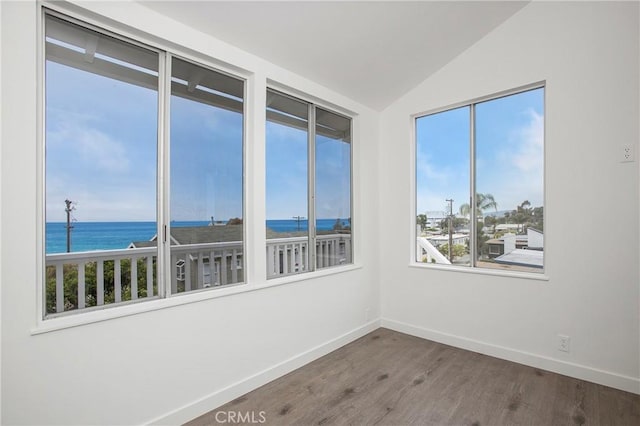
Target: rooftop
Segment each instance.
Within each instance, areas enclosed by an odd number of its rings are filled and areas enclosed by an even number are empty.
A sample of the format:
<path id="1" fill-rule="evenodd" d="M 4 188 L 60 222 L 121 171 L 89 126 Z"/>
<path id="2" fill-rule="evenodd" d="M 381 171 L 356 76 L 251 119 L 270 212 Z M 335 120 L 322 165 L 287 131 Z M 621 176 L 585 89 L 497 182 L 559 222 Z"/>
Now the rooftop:
<path id="1" fill-rule="evenodd" d="M 543 268 L 543 257 L 544 255 L 543 251 L 537 250 L 516 249 L 512 251 L 495 258 L 495 262 L 503 264 L 511 265 L 532 267 L 539 268 Z"/>

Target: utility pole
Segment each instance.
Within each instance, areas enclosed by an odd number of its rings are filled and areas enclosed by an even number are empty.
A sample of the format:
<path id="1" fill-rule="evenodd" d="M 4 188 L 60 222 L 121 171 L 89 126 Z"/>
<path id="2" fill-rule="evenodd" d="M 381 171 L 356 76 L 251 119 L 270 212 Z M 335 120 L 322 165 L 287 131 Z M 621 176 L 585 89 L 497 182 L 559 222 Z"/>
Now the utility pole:
<path id="1" fill-rule="evenodd" d="M 300 231 L 300 221 L 304 219 L 305 219 L 305 217 L 299 216 L 293 216 L 292 218 L 296 220 L 297 222 L 297 230 Z"/>
<path id="2" fill-rule="evenodd" d="M 448 253 L 450 262 L 453 263 L 452 238 L 452 221 L 453 217 L 452 208 L 453 199 L 449 199 L 445 200 L 449 203 L 449 219 L 448 224 L 449 222 L 448 229 L 449 238 L 448 249 Z"/>
<path id="3" fill-rule="evenodd" d="M 66 251 L 67 253 L 71 252 L 71 231 L 73 227 L 71 224 L 71 212 L 76 209 L 74 205 L 73 207 L 73 202 L 68 199 L 65 199 L 65 203 L 66 207 L 65 206 L 66 218 Z"/>

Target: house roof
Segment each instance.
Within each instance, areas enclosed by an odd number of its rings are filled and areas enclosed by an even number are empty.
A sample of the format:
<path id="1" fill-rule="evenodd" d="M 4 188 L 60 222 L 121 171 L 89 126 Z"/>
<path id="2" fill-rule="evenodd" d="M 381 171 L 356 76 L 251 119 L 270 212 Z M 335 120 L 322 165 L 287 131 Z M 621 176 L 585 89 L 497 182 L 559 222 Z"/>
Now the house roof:
<path id="1" fill-rule="evenodd" d="M 493 261 L 503 264 L 532 267 L 539 268 L 543 268 L 543 258 L 544 256 L 543 251 L 536 250 L 517 249 L 497 257 Z"/>
<path id="2" fill-rule="evenodd" d="M 175 227 L 171 228 L 172 245 L 182 245 L 221 242 L 238 241 L 243 241 L 243 225 L 225 225 L 223 226 L 207 226 L 185 227 Z M 267 227 L 267 239 L 284 238 L 303 237 L 307 235 L 307 231 L 285 232 L 276 232 Z M 151 240 L 145 241 L 135 241 L 130 244 L 130 248 L 156 247 L 156 235 Z M 318 231 L 318 235 L 334 233 L 343 233 L 335 231 Z"/>

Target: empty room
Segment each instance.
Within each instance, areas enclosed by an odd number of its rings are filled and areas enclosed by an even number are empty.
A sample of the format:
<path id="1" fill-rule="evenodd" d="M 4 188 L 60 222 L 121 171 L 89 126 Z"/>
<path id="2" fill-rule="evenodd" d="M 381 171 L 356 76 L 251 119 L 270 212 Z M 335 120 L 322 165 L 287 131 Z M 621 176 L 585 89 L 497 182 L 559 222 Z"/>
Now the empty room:
<path id="1" fill-rule="evenodd" d="M 266 424 L 275 425 L 638 425 L 640 421 L 640 9 L 639 1 L 315 1 L 4 1 L 0 1 L 0 423 L 8 425 Z"/>

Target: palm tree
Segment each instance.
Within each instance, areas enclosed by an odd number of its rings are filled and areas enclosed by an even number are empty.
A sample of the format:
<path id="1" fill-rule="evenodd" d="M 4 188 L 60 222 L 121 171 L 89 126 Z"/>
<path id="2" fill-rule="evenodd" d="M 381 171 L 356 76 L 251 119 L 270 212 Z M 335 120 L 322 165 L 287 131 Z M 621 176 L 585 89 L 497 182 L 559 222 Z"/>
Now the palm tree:
<path id="1" fill-rule="evenodd" d="M 486 193 L 488 194 L 476 193 L 476 214 L 477 218 L 482 218 L 485 210 L 492 208 L 497 212 L 497 204 L 492 194 Z M 469 204 L 462 204 L 459 209 L 460 215 L 467 217 L 470 215 L 470 208 Z"/>
<path id="2" fill-rule="evenodd" d="M 523 225 L 523 229 L 526 223 L 530 222 L 531 218 L 531 210 L 530 208 L 531 204 L 528 200 L 524 200 L 512 213 L 512 217 L 518 225 Z"/>

